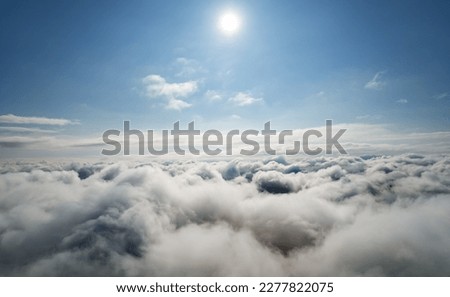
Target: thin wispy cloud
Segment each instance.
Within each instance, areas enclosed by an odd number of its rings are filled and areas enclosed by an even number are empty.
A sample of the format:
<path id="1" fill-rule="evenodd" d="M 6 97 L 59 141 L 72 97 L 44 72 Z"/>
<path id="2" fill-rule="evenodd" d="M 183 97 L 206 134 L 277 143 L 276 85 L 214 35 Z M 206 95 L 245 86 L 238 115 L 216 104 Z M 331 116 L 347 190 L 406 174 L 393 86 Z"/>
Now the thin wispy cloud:
<path id="1" fill-rule="evenodd" d="M 375 114 L 374 115 L 370 114 L 366 114 L 364 115 L 355 116 L 357 117 L 354 119 L 359 120 L 379 120 L 383 118 L 381 115 Z"/>
<path id="2" fill-rule="evenodd" d="M 48 138 L 41 138 L 25 136 L 8 136 L 4 137 L 0 137 L 0 147 L 5 148 L 25 148 L 37 143 L 43 143 L 48 140 L 46 139 Z"/>
<path id="3" fill-rule="evenodd" d="M 152 74 L 146 77 L 142 80 L 146 90 L 146 95 L 150 98 L 162 98 L 167 100 L 166 108 L 171 109 L 180 110 L 191 106 L 191 104 L 180 99 L 181 98 L 186 98 L 197 92 L 198 88 L 198 83 L 194 80 L 177 83 L 170 83 L 166 81 L 166 79 L 159 75 Z"/>
<path id="4" fill-rule="evenodd" d="M 370 122 L 376 122 L 383 117 L 373 116 L 359 116 L 360 124 L 338 124 L 333 127 L 336 131 L 340 129 L 348 129 L 340 141 L 350 155 L 380 154 L 391 154 L 395 155 L 412 152 L 427 154 L 446 154 L 450 145 L 450 132 L 444 131 L 415 134 L 405 133 L 394 133 L 389 125 L 381 124 L 370 124 Z M 16 156 L 33 157 L 37 151 L 47 152 L 49 156 L 53 156 L 55 151 L 59 152 L 61 156 L 71 157 L 73 148 L 87 148 L 83 152 L 90 156 L 97 156 L 104 149 L 108 147 L 98 135 L 76 137 L 59 133 L 58 134 L 6 132 L 0 134 L 0 146 L 7 148 L 21 148 L 19 149 L 2 151 L 2 157 Z M 318 130 L 322 135 L 326 135 L 326 126 L 318 126 L 307 129 L 295 129 L 292 136 L 287 136 L 283 145 L 272 141 L 278 154 L 283 154 L 289 149 L 293 149 L 293 142 L 302 138 L 306 131 L 312 129 Z M 238 138 L 233 138 L 233 145 L 232 158 L 239 156 L 240 150 L 249 148 Z M 169 135 L 168 144 L 169 152 L 166 158 L 178 160 L 179 156 L 173 153 L 173 137 Z M 226 119 L 237 123 L 244 118 L 237 113 L 228 115 Z M 132 149 L 140 146 L 136 138 L 132 137 L 130 144 L 132 156 L 138 153 Z M 325 138 L 312 138 L 315 147 L 323 147 Z M 161 134 L 156 131 L 153 141 L 159 148 L 162 142 Z M 204 145 L 202 137 L 198 135 L 195 139 L 195 146 L 198 150 Z M 179 141 L 181 146 L 186 148 L 188 144 L 188 138 L 182 137 Z M 264 147 L 264 138 L 255 138 L 261 148 Z M 123 146 L 123 135 L 113 138 Z M 146 150 L 144 154 L 150 157 L 156 157 Z M 178 108 L 177 104 L 183 104 L 178 102 L 173 102 L 173 108 Z M 209 158 L 202 152 L 198 158 Z M 223 129 L 222 134 L 226 135 L 229 131 Z M 224 149 L 221 156 L 226 157 Z M 278 135 L 273 138 L 277 139 Z"/>
<path id="5" fill-rule="evenodd" d="M 4 127 L 0 127 L 0 132 L 22 133 L 38 133 L 51 134 L 56 133 L 59 131 L 45 129 L 35 128 L 22 127 L 8 126 L 2 126 Z"/>
<path id="6" fill-rule="evenodd" d="M 443 93 L 438 94 L 432 97 L 435 98 L 433 99 L 440 100 L 450 97 L 450 94 L 447 92 L 445 92 Z"/>
<path id="7" fill-rule="evenodd" d="M 30 134 L 0 135 L 0 147 L 7 149 L 15 148 L 7 154 L 7 150 L 3 151 L 3 158 L 10 155 L 27 157 L 34 156 L 34 151 L 44 151 L 51 154 L 53 157 L 55 152 L 63 156 L 73 155 L 75 149 L 77 153 L 89 155 L 97 155 L 104 143 L 100 137 L 77 137 L 59 134 L 29 133 Z M 86 148 L 82 152 L 80 148 Z"/>
<path id="8" fill-rule="evenodd" d="M 79 122 L 66 119 L 58 118 L 35 117 L 31 117 L 19 116 L 12 114 L 8 114 L 4 115 L 0 115 L 0 123 L 13 124 L 24 124 L 47 125 L 52 125 L 61 126 L 73 124 L 79 124 L 77 123 Z"/>
<path id="9" fill-rule="evenodd" d="M 191 77 L 199 73 L 201 73 L 205 72 L 205 70 L 200 64 L 197 60 L 185 58 L 186 57 L 180 57 L 175 60 L 176 69 L 177 68 L 179 69 L 177 73 L 176 72 L 176 76 L 181 77 Z"/>
<path id="10" fill-rule="evenodd" d="M 403 104 L 407 104 L 408 102 L 408 100 L 406 99 L 400 99 L 395 101 L 397 102 L 395 103 Z"/>
<path id="11" fill-rule="evenodd" d="M 386 71 L 379 71 L 381 72 L 377 72 L 372 79 L 365 84 L 365 88 L 367 89 L 378 90 L 382 89 L 382 88 L 385 84 L 385 83 L 382 79 L 382 77 L 385 72 Z"/>
<path id="12" fill-rule="evenodd" d="M 242 92 L 239 92 L 228 100 L 238 106 L 245 106 L 252 105 L 256 103 L 262 102 L 264 100 L 261 98 L 257 98 L 253 96 L 249 93 Z"/>

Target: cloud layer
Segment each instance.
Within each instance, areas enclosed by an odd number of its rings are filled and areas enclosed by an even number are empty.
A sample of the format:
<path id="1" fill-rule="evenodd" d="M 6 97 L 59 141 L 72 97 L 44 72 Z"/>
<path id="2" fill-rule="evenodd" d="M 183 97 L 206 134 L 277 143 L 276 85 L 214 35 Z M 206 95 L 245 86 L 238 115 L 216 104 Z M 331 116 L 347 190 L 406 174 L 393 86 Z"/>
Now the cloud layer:
<path id="1" fill-rule="evenodd" d="M 244 160 L 200 162 L 193 161 L 93 163 L 3 162 L 0 173 L 0 275 L 39 276 L 253 276 L 361 276 L 450 276 L 450 160 L 447 156 L 427 157 L 419 155 L 403 155 L 396 157 L 323 157 L 289 162 L 281 157 L 269 160 Z"/>

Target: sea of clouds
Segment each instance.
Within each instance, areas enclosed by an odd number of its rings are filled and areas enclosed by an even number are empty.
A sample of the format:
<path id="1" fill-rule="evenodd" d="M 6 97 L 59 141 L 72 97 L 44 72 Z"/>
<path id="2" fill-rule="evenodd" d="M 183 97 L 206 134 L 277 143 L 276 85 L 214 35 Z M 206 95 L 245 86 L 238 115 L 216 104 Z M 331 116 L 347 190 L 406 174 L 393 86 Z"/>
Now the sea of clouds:
<path id="1" fill-rule="evenodd" d="M 5 276 L 450 276 L 450 157 L 445 155 L 427 156 L 409 154 L 400 156 L 328 157 L 307 158 L 288 162 L 283 158 L 252 160 L 242 159 L 215 161 L 181 160 L 168 162 L 152 161 L 91 162 L 87 163 L 57 162 L 3 161 L 0 171 L 0 275 Z"/>

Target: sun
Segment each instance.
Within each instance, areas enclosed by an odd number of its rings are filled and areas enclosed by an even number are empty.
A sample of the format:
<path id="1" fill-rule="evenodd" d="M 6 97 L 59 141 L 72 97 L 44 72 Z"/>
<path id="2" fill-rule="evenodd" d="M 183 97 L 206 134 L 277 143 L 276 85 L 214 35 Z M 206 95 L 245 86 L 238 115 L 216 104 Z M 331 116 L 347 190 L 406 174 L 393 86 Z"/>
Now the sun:
<path id="1" fill-rule="evenodd" d="M 218 24 L 219 29 L 225 34 L 230 36 L 235 34 L 240 30 L 241 24 L 241 20 L 238 14 L 230 11 L 226 12 L 220 16 Z"/>

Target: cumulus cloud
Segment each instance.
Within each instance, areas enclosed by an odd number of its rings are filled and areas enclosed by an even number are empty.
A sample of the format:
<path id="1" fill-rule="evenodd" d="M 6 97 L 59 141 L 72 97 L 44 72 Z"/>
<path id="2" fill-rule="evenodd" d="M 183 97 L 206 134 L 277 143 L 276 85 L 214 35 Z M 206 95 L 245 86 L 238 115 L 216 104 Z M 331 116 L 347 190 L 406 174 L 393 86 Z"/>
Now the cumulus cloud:
<path id="1" fill-rule="evenodd" d="M 4 161 L 0 169 L 0 275 L 41 276 L 333 276 L 449 276 L 450 266 L 450 219 L 450 160 L 448 156 L 426 156 L 410 154 L 398 156 L 325 157 L 290 160 L 283 158 L 223 161 L 158 161 L 88 162 L 84 163 Z"/>
<path id="2" fill-rule="evenodd" d="M 182 100 L 171 98 L 168 102 L 166 106 L 167 109 L 180 110 L 187 108 L 192 106 L 193 105 Z"/>
<path id="3" fill-rule="evenodd" d="M 151 98 L 163 98 L 167 100 L 166 108 L 180 110 L 191 106 L 192 105 L 178 98 L 186 98 L 190 96 L 196 92 L 198 88 L 198 85 L 196 81 L 189 81 L 178 83 L 170 83 L 165 80 L 162 76 L 158 75 L 149 75 L 142 80 L 144 85 L 146 89 L 146 95 Z"/>
<path id="4" fill-rule="evenodd" d="M 229 97 L 229 101 L 233 103 L 238 106 L 246 106 L 254 104 L 260 102 L 264 101 L 263 100 L 262 98 L 257 98 L 253 96 L 249 93 L 243 92 L 238 92 L 237 94 L 230 98 Z"/>
<path id="5" fill-rule="evenodd" d="M 15 124 L 25 124 L 48 125 L 53 125 L 62 126 L 71 124 L 75 124 L 78 122 L 65 119 L 56 118 L 36 117 L 29 117 L 19 116 L 12 114 L 7 114 L 5 115 L 0 115 L 0 123 Z"/>
<path id="6" fill-rule="evenodd" d="M 205 96 L 209 101 L 214 102 L 222 100 L 222 95 L 217 91 L 212 90 L 208 90 L 207 92 L 206 90 Z"/>
<path id="7" fill-rule="evenodd" d="M 382 88 L 385 84 L 385 83 L 382 79 L 382 77 L 384 73 L 384 71 L 379 71 L 381 72 L 377 72 L 372 79 L 365 84 L 365 88 L 367 89 L 378 90 Z"/>

